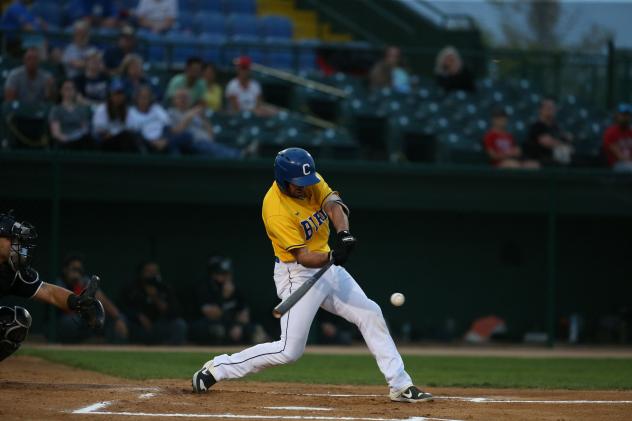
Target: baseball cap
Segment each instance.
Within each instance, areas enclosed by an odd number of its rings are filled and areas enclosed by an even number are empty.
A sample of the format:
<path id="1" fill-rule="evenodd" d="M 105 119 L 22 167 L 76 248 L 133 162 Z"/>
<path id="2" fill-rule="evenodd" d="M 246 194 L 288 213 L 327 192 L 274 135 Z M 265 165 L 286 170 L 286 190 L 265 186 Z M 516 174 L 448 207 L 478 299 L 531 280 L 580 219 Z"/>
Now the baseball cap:
<path id="1" fill-rule="evenodd" d="M 240 56 L 234 60 L 234 63 L 238 68 L 246 70 L 250 69 L 252 62 L 251 58 L 248 56 Z"/>
<path id="2" fill-rule="evenodd" d="M 617 108 L 618 113 L 621 113 L 632 114 L 632 105 L 631 105 L 627 103 L 620 103 Z"/>
<path id="3" fill-rule="evenodd" d="M 115 78 L 114 80 L 113 78 L 109 85 L 109 91 L 112 92 L 121 92 L 125 91 L 125 85 L 121 79 L 119 78 Z"/>
<path id="4" fill-rule="evenodd" d="M 209 272 L 214 273 L 228 273 L 232 272 L 232 263 L 231 259 L 223 256 L 212 256 L 208 261 L 208 268 Z"/>

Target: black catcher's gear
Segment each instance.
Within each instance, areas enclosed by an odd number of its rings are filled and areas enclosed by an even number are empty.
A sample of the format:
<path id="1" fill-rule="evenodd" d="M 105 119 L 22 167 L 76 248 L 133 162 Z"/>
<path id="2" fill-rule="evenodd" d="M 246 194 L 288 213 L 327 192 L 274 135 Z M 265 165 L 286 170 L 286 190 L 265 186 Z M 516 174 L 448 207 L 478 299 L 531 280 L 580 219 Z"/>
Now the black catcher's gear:
<path id="1" fill-rule="evenodd" d="M 12 212 L 0 214 L 0 237 L 10 238 L 11 242 L 11 247 L 9 263 L 14 271 L 19 271 L 20 269 L 28 266 L 31 259 L 31 251 L 36 245 L 37 233 L 33 225 L 27 222 L 18 222 L 12 214 Z"/>
<path id="2" fill-rule="evenodd" d="M 31 324 L 32 319 L 28 311 L 24 308 L 18 306 L 14 307 L 0 306 L 0 362 L 18 350 L 21 344 L 25 339 Z"/>
<path id="3" fill-rule="evenodd" d="M 95 330 L 99 330 L 103 328 L 105 320 L 105 313 L 101 302 L 94 297 L 99 287 L 100 278 L 97 276 L 92 276 L 86 288 L 78 295 L 73 294 L 68 297 L 67 304 L 70 309 L 76 311 L 89 327 Z"/>

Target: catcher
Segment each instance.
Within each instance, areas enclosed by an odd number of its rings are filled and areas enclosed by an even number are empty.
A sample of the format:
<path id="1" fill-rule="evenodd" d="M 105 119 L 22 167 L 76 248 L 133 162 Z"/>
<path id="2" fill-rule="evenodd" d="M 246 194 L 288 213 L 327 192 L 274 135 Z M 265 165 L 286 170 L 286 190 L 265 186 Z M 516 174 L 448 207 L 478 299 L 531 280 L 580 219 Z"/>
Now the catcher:
<path id="1" fill-rule="evenodd" d="M 63 310 L 71 310 L 77 312 L 86 324 L 93 329 L 101 329 L 104 323 L 105 315 L 101 302 L 93 297 L 98 288 L 99 277 L 93 276 L 88 285 L 79 296 L 66 289 L 41 281 L 38 272 L 30 266 L 31 251 L 35 246 L 37 235 L 34 227 L 26 222 L 18 222 L 11 213 L 0 214 L 0 297 L 12 295 L 21 297 L 30 298 L 53 305 Z M 17 350 L 25 339 L 31 324 L 31 316 L 25 308 L 19 307 L 0 306 L 0 362 Z"/>

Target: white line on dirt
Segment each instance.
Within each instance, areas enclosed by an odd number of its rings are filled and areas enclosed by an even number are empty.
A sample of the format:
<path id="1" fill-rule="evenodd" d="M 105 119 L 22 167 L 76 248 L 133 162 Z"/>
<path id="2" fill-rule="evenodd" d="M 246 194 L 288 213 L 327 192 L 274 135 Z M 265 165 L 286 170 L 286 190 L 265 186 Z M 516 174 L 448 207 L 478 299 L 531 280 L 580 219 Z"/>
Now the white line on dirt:
<path id="1" fill-rule="evenodd" d="M 434 400 L 450 400 L 475 403 L 521 403 L 544 404 L 610 404 L 614 405 L 619 404 L 632 404 L 632 400 L 550 400 L 497 398 L 475 397 L 445 396 L 434 396 Z M 315 397 L 340 397 L 345 398 L 368 397 L 381 397 L 384 395 L 376 394 L 347 394 L 313 393 L 301 393 L 297 394 L 278 392 L 271 392 L 274 394 L 280 394 L 295 395 Z"/>
<path id="2" fill-rule="evenodd" d="M 308 411 L 332 411 L 333 409 L 334 408 L 320 407 L 298 406 L 273 406 L 269 407 L 263 407 L 263 409 L 282 410 Z"/>
<path id="3" fill-rule="evenodd" d="M 104 401 L 102 402 L 98 402 L 94 404 L 85 407 L 72 411 L 73 414 L 92 414 L 99 410 L 104 408 L 112 404 L 112 401 Z"/>
<path id="4" fill-rule="evenodd" d="M 156 413 L 134 412 L 123 411 L 119 412 L 111 411 L 100 411 L 104 408 L 111 405 L 114 401 L 103 401 L 72 411 L 72 414 L 82 414 L 120 416 L 143 417 L 163 417 L 167 418 L 171 417 L 180 418 L 205 418 L 228 419 L 267 419 L 294 420 L 310 420 L 333 421 L 463 421 L 461 420 L 448 419 L 429 417 L 389 418 L 361 417 L 342 416 L 344 417 L 326 416 L 281 415 L 235 414 L 230 413 L 220 414 L 173 413 Z"/>
<path id="5" fill-rule="evenodd" d="M 150 392 L 151 393 L 144 393 L 139 395 L 138 398 L 141 399 L 148 399 L 153 397 L 157 395 L 158 394 L 154 393 Z"/>

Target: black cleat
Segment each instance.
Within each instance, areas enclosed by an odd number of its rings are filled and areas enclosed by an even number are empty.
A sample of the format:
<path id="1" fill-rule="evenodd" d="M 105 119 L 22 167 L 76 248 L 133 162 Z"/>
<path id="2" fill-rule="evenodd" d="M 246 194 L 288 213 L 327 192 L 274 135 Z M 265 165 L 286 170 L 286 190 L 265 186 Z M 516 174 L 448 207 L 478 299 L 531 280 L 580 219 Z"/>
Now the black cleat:
<path id="1" fill-rule="evenodd" d="M 206 366 L 194 373 L 192 380 L 192 386 L 193 392 L 197 393 L 201 393 L 205 392 L 217 382 L 215 378 L 209 369 Z"/>
<path id="2" fill-rule="evenodd" d="M 433 400 L 433 396 L 429 393 L 425 392 L 421 390 L 415 386 L 410 386 L 401 391 L 390 394 L 390 400 L 398 402 L 407 402 L 411 403 L 426 402 Z"/>

